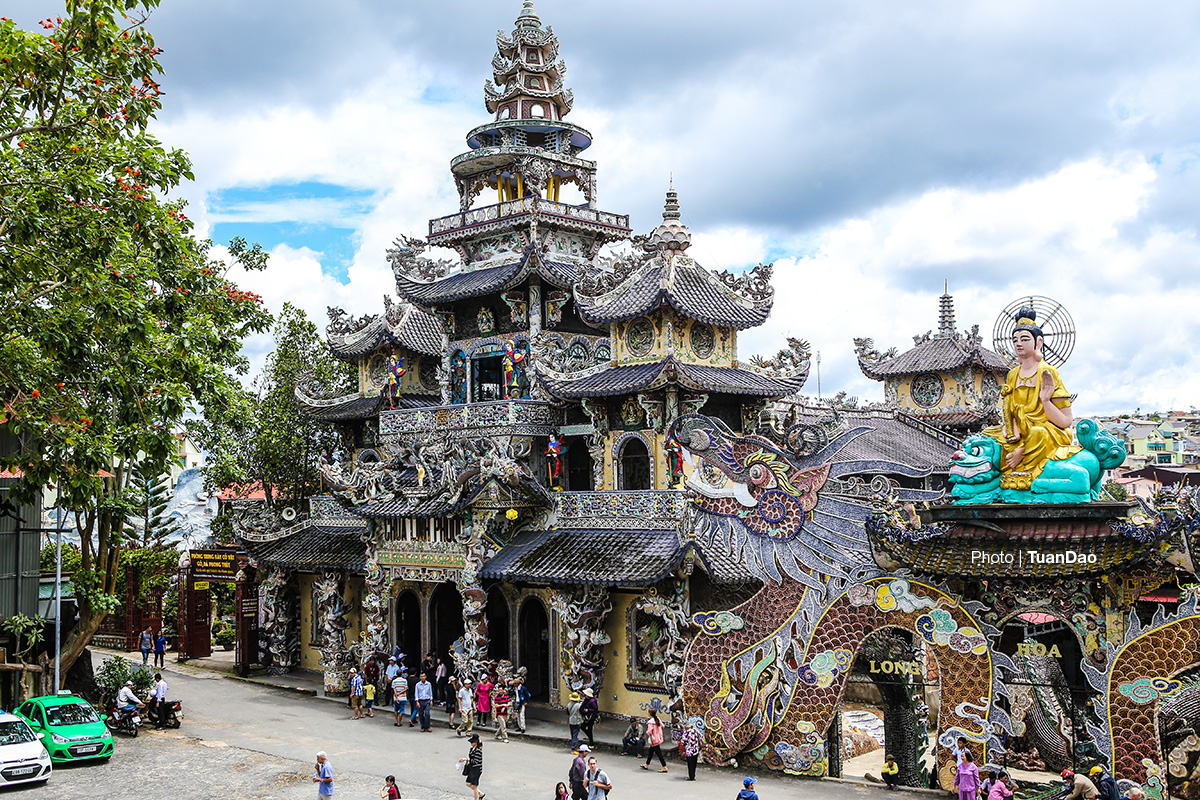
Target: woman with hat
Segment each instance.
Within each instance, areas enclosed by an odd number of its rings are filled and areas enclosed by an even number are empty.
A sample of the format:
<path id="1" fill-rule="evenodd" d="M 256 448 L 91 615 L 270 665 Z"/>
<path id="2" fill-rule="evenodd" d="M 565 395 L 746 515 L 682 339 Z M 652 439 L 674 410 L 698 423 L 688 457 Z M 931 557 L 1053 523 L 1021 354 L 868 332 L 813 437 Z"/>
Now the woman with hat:
<path id="1" fill-rule="evenodd" d="M 569 697 L 569 701 L 567 705 L 569 729 L 570 729 L 571 749 L 574 753 L 578 751 L 580 730 L 583 723 L 582 710 L 582 700 L 579 692 L 572 692 Z"/>
<path id="2" fill-rule="evenodd" d="M 483 764 L 482 743 L 479 735 L 473 733 L 469 738 L 470 748 L 464 770 L 466 784 L 474 791 L 474 800 L 483 800 L 486 794 L 479 790 L 479 786 Z"/>
<path id="3" fill-rule="evenodd" d="M 593 689 L 589 687 L 583 690 L 584 700 L 582 701 L 581 712 L 582 721 L 581 726 L 582 732 L 587 735 L 589 747 L 595 747 L 593 732 L 594 725 L 599 720 L 599 711 L 598 702 L 594 695 Z"/>

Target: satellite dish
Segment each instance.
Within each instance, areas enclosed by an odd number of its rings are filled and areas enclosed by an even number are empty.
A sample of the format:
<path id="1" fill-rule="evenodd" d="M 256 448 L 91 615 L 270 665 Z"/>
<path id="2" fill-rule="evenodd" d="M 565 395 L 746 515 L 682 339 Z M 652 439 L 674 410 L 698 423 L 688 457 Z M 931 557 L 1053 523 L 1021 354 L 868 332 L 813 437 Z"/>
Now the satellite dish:
<path id="1" fill-rule="evenodd" d="M 290 522 L 295 520 L 297 516 L 297 510 L 293 507 L 285 507 L 281 513 L 283 520 Z"/>
<path id="2" fill-rule="evenodd" d="M 995 323 L 993 335 L 993 349 L 1014 367 L 1019 362 L 1012 347 L 1012 335 L 1017 323 L 1016 314 L 1025 306 L 1033 308 L 1036 313 L 1035 323 L 1044 333 L 1043 359 L 1056 369 L 1066 362 L 1073 350 L 1076 332 L 1073 319 L 1062 304 L 1048 297 L 1033 295 L 1027 295 L 1013 301 L 1001 312 Z"/>

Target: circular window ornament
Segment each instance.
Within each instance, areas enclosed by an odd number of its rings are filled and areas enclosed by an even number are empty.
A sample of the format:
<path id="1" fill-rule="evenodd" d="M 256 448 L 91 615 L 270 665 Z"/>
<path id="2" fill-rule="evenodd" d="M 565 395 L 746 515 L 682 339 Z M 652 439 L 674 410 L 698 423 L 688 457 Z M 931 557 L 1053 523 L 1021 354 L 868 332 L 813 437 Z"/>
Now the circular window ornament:
<path id="1" fill-rule="evenodd" d="M 655 339 L 655 329 L 650 320 L 642 317 L 634 320 L 629 324 L 626 330 L 626 345 L 631 354 L 635 356 L 644 356 L 651 352 Z"/>
<path id="2" fill-rule="evenodd" d="M 930 374 L 923 374 L 915 377 L 912 382 L 911 394 L 915 403 L 921 407 L 928 408 L 936 406 L 942 399 L 944 392 L 943 380 L 938 375 Z"/>
<path id="3" fill-rule="evenodd" d="M 696 356 L 702 358 L 707 358 L 712 355 L 715 344 L 715 337 L 713 329 L 710 325 L 699 322 L 694 322 L 691 327 L 690 332 L 691 349 Z"/>
<path id="4" fill-rule="evenodd" d="M 386 355 L 379 351 L 371 356 L 368 362 L 367 369 L 368 380 L 372 388 L 376 390 L 382 389 L 387 383 L 388 365 L 388 360 Z"/>

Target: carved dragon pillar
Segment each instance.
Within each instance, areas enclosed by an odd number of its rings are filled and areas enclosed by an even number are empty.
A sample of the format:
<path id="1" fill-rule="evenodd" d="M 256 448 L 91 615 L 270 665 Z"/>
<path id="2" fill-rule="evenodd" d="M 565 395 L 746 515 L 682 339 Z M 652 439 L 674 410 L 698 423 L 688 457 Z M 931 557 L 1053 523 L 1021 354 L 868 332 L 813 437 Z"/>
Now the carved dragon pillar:
<path id="1" fill-rule="evenodd" d="M 530 283 L 529 288 L 528 304 L 529 314 L 529 336 L 531 340 L 537 336 L 542 331 L 542 291 L 540 283 L 535 281 Z"/>
<path id="2" fill-rule="evenodd" d="M 588 450 L 593 462 L 593 487 L 597 492 L 604 489 L 604 468 L 606 457 L 606 447 L 609 430 L 607 408 L 603 400 L 598 402 L 586 397 L 582 402 L 582 407 L 592 421 L 593 431 L 589 436 L 587 443 Z"/>
<path id="3" fill-rule="evenodd" d="M 690 620 L 690 604 L 689 583 L 686 577 L 671 578 L 668 591 L 661 593 L 653 589 L 636 602 L 638 610 L 662 620 L 662 627 L 655 626 L 657 635 L 654 641 L 643 641 L 650 631 L 635 630 L 634 635 L 638 637 L 638 654 L 654 661 L 653 666 L 661 668 L 665 687 L 669 696 L 668 707 L 677 723 L 683 722 L 683 675 L 686 649 L 691 640 L 694 630 Z"/>
<path id="4" fill-rule="evenodd" d="M 566 640 L 560 658 L 568 684 L 573 691 L 602 685 L 606 662 L 603 652 L 604 646 L 610 643 L 611 639 L 603 628 L 612 607 L 612 600 L 606 587 L 585 586 L 570 592 L 555 591 L 551 596 L 551 607 L 558 614 L 563 625 Z"/>
<path id="5" fill-rule="evenodd" d="M 346 630 L 348 623 L 345 618 L 350 609 L 344 598 L 344 575 L 335 571 L 323 571 L 315 583 L 317 606 L 312 612 L 322 620 L 324 641 L 321 650 L 321 659 L 324 670 L 324 687 L 326 695 L 345 695 L 348 691 L 347 675 L 354 658 L 347 647 Z"/>
<path id="6" fill-rule="evenodd" d="M 382 539 L 382 534 L 376 521 L 372 520 L 362 538 L 366 546 L 366 573 L 365 577 L 361 636 L 359 641 L 352 649 L 361 661 L 372 658 L 379 662 L 384 662 L 390 649 L 388 645 L 388 575 L 378 566 L 377 555 Z"/>
<path id="7" fill-rule="evenodd" d="M 465 565 L 457 580 L 458 589 L 462 598 L 464 635 L 452 644 L 456 673 L 461 677 L 465 676 L 477 681 L 487 669 L 488 633 L 486 617 L 487 594 L 481 584 L 479 574 L 485 559 L 482 531 L 488 520 L 477 520 L 464 526 L 459 540 L 465 547 Z"/>
<path id="8" fill-rule="evenodd" d="M 261 628 L 269 655 L 268 674 L 274 675 L 287 673 L 299 664 L 300 649 L 298 595 L 291 584 L 292 575 L 281 567 L 267 567 L 264 579 L 260 585 L 260 606 L 263 615 Z"/>

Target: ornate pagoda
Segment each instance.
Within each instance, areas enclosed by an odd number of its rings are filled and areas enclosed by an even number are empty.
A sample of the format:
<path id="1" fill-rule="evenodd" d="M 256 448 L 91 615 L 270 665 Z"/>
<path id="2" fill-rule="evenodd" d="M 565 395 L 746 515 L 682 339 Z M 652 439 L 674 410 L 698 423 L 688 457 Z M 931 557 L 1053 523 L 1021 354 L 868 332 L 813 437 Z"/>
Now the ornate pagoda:
<path id="1" fill-rule="evenodd" d="M 522 672 L 535 698 L 563 704 L 571 691 L 597 686 L 604 712 L 633 715 L 676 698 L 690 611 L 725 608 L 755 589 L 756 580 L 724 552 L 699 549 L 691 538 L 679 447 L 666 434 L 674 419 L 702 410 L 718 416 L 729 431 L 753 430 L 767 402 L 799 391 L 807 375 L 807 354 L 800 346 L 749 366 L 738 364 L 737 331 L 764 323 L 771 310 L 770 264 L 737 275 L 707 271 L 687 254 L 691 239 L 671 190 L 661 226 L 633 240 L 630 255 L 602 254 L 602 247 L 630 238 L 629 217 L 596 208 L 596 164 L 579 156 L 592 140 L 587 130 L 564 121 L 572 105 L 557 38 L 526 1 L 511 35 L 501 33 L 484 101 L 494 119 L 467 134 L 468 151 L 450 162 L 461 201 L 458 213 L 430 220 L 426 239 L 400 237 L 388 252 L 400 301 L 386 298 L 383 314 L 355 318 L 331 308 L 327 338 L 332 353 L 359 364 L 359 391 L 346 396 L 304 383 L 295 392 L 306 414 L 339 425 L 344 447 L 322 471 L 326 490 L 295 520 L 248 517 L 239 524 L 239 537 L 260 568 L 263 594 L 279 612 L 265 630 L 271 669 L 321 669 L 328 694 L 345 693 L 348 667 L 402 648 L 410 670 L 431 650 L 474 678 L 492 669 Z"/>
<path id="2" fill-rule="evenodd" d="M 914 347 L 900 354 L 893 348 L 881 353 L 875 348 L 872 338 L 855 339 L 854 343 L 860 369 L 867 378 L 883 382 L 886 403 L 931 425 L 960 434 L 976 431 L 996 420 L 995 408 L 1001 386 L 1010 366 L 1000 355 L 984 347 L 977 324 L 965 333 L 956 329 L 953 298 L 947 290 L 939 299 L 939 321 L 937 331 L 914 336 Z"/>

